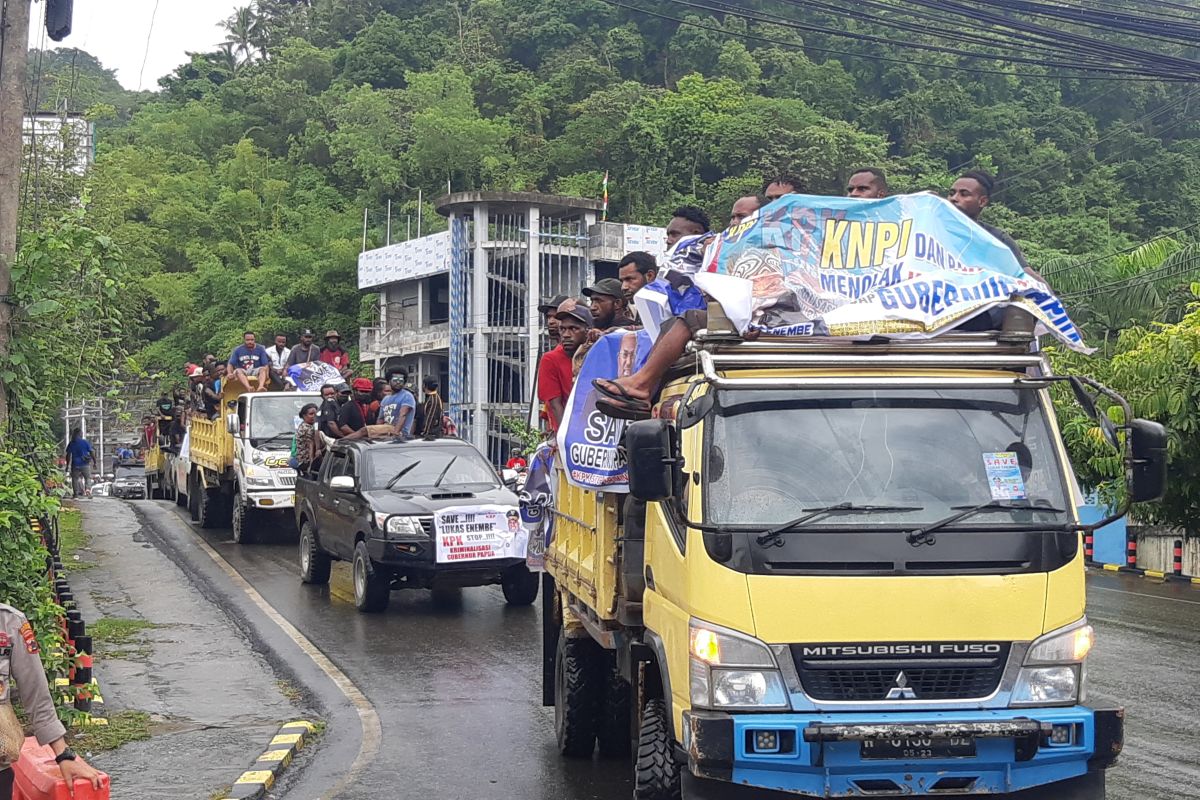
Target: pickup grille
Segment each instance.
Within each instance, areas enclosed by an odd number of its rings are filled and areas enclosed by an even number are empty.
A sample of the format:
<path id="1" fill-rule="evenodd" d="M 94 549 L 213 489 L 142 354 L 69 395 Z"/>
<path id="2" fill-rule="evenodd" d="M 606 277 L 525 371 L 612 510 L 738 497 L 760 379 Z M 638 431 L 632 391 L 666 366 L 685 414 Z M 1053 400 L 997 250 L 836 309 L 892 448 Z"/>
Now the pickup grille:
<path id="1" fill-rule="evenodd" d="M 434 524 L 434 520 L 432 516 L 420 517 L 419 522 L 425 534 L 431 537 L 433 536 L 435 527 Z"/>
<path id="2" fill-rule="evenodd" d="M 294 487 L 296 484 L 296 476 L 278 476 L 279 483 L 284 486 L 290 487 Z"/>
<path id="3" fill-rule="evenodd" d="M 1007 659 L 1008 647 L 994 655 L 947 658 L 932 658 L 925 656 L 879 658 L 803 658 L 801 646 L 793 644 L 792 648 L 802 687 L 806 694 L 814 700 L 842 702 L 914 702 L 938 700 L 967 700 L 987 697 L 995 692 L 1002 678 Z"/>

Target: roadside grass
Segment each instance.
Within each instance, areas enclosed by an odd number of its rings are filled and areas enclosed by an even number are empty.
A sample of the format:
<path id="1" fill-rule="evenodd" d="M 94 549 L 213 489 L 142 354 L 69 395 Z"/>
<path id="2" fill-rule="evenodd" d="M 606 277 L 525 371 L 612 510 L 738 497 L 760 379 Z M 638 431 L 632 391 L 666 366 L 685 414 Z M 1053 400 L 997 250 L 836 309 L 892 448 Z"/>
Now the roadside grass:
<path id="1" fill-rule="evenodd" d="M 157 624 L 142 619 L 114 618 L 102 618 L 88 626 L 88 630 L 94 641 L 110 645 L 130 644 L 139 638 L 141 633 L 147 630 L 162 627 Z"/>
<path id="2" fill-rule="evenodd" d="M 127 743 L 149 739 L 151 735 L 150 715 L 146 712 L 127 710 L 108 715 L 106 725 L 84 727 L 71 730 L 69 737 L 75 748 L 91 753 L 116 749 Z"/>
<path id="3" fill-rule="evenodd" d="M 276 680 L 276 686 L 281 694 L 291 702 L 298 702 L 303 699 L 303 693 L 289 681 L 285 680 Z"/>
<path id="4" fill-rule="evenodd" d="M 88 548 L 89 538 L 83 529 L 81 512 L 76 508 L 64 506 L 61 510 L 59 516 L 59 539 L 60 555 L 65 569 L 70 571 L 90 569 L 96 564 L 79 560 L 78 551 Z"/>
<path id="5" fill-rule="evenodd" d="M 220 800 L 227 797 L 232 790 L 232 785 L 227 785 L 212 792 L 209 796 L 209 800 Z"/>

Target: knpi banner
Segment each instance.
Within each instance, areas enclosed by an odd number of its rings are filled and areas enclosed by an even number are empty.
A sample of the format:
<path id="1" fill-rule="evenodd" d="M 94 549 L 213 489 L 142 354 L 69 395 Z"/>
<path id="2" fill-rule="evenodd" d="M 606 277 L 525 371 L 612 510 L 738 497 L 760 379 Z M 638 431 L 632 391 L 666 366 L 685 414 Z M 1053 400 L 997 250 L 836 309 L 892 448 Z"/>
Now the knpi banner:
<path id="1" fill-rule="evenodd" d="M 651 337 L 644 331 L 610 333 L 597 340 L 586 355 L 564 410 L 565 423 L 558 432 L 558 447 L 567 479 L 574 485 L 587 489 L 621 492 L 627 492 L 628 468 L 621 441 L 626 421 L 611 418 L 596 408 L 597 393 L 591 382 L 599 378 L 610 379 L 630 375 L 643 363 L 652 345 Z"/>
<path id="2" fill-rule="evenodd" d="M 752 329 L 775 335 L 867 337 L 877 335 L 924 337 L 944 331 L 990 309 L 1008 305 L 1019 306 L 1036 316 L 1039 334 L 1050 333 L 1073 349 L 1086 352 L 1080 333 L 1048 286 L 1024 271 L 1008 247 L 936 195 L 926 193 L 871 200 L 787 194 L 716 238 L 706 254 L 704 271 L 694 276 L 698 286 L 717 299 L 742 332 Z"/>

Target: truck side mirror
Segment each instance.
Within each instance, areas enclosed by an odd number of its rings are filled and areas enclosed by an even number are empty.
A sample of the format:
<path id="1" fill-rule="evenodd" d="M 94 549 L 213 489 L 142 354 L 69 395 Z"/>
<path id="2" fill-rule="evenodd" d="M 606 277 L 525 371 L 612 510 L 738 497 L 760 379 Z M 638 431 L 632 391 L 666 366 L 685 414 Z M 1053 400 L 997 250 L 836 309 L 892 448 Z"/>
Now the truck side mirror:
<path id="1" fill-rule="evenodd" d="M 1130 425 L 1131 437 L 1132 474 L 1131 478 L 1130 495 L 1131 502 L 1144 502 L 1160 499 L 1164 493 L 1166 486 L 1167 446 L 1167 434 L 1162 424 L 1142 419 L 1134 419 Z"/>
<path id="2" fill-rule="evenodd" d="M 330 488 L 335 491 L 344 492 L 353 492 L 355 488 L 355 482 L 353 476 L 340 475 L 332 478 L 330 482 Z"/>
<path id="3" fill-rule="evenodd" d="M 231 413 L 226 416 L 226 424 L 227 432 L 232 435 L 237 436 L 239 429 L 239 419 L 237 413 Z"/>
<path id="4" fill-rule="evenodd" d="M 630 494 L 636 499 L 647 502 L 659 502 L 674 496 L 675 474 L 678 468 L 678 449 L 675 429 L 667 420 L 655 419 L 633 422 L 627 425 L 624 434 L 624 442 L 628 465 Z"/>

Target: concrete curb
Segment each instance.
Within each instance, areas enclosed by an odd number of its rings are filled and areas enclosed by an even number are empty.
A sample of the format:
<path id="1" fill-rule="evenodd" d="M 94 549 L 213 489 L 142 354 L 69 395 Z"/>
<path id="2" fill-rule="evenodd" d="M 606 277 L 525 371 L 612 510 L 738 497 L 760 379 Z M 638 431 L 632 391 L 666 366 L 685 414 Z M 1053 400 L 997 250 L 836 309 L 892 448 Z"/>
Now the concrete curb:
<path id="1" fill-rule="evenodd" d="M 313 737 L 316 727 L 314 723 L 304 720 L 296 720 L 284 724 L 263 753 L 235 782 L 228 793 L 224 796 L 224 800 L 257 800 L 263 798 L 298 751 Z"/>
<path id="2" fill-rule="evenodd" d="M 1087 568 L 1112 572 L 1136 575 L 1146 578 L 1168 582 L 1176 582 L 1189 583 L 1194 586 L 1200 586 L 1200 577 L 1196 577 L 1184 575 L 1178 575 L 1157 570 L 1146 569 L 1116 564 L 1111 564 L 1096 562 L 1087 563 Z"/>

